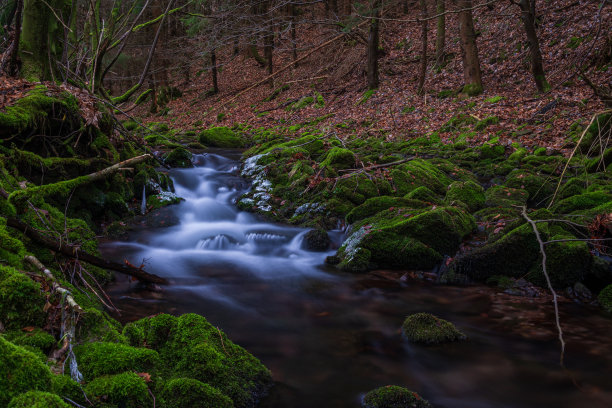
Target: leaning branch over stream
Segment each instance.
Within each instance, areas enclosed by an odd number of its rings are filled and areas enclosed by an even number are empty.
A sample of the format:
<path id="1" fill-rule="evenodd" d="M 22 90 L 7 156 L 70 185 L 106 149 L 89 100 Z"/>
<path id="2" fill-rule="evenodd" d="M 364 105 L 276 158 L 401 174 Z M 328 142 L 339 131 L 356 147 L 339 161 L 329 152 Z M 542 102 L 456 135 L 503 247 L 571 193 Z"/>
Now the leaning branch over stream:
<path id="1" fill-rule="evenodd" d="M 27 237 L 44 246 L 56 252 L 58 252 L 66 256 L 80 260 L 95 266 L 116 271 L 128 275 L 132 276 L 142 282 L 158 284 L 169 284 L 166 279 L 147 272 L 128 263 L 122 264 L 106 260 L 81 250 L 79 246 L 66 243 L 62 243 L 42 234 L 42 233 L 23 222 L 15 218 L 7 218 L 6 225 L 23 232 Z"/>

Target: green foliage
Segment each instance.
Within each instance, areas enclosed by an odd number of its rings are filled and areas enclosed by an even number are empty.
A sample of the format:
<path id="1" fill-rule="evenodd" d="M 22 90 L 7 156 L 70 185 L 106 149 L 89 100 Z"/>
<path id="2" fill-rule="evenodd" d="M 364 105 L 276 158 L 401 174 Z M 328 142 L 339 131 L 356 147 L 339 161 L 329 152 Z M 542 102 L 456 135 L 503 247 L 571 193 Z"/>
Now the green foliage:
<path id="1" fill-rule="evenodd" d="M 62 397 L 66 397 L 73 401 L 81 404 L 85 404 L 85 398 L 80 384 L 73 380 L 70 376 L 66 375 L 53 375 L 51 389 L 53 393 L 58 395 Z"/>
<path id="2" fill-rule="evenodd" d="M 235 148 L 244 147 L 244 141 L 230 129 L 226 127 L 215 127 L 202 131 L 198 136 L 199 142 L 206 146 L 226 148 Z"/>
<path id="3" fill-rule="evenodd" d="M 149 394 L 147 385 L 142 377 L 133 372 L 125 372 L 111 376 L 103 376 L 96 378 L 85 386 L 85 392 L 89 399 L 94 402 L 106 402 L 116 406 L 127 408 L 145 408 L 153 406 L 153 402 Z"/>
<path id="4" fill-rule="evenodd" d="M 416 393 L 403 387 L 392 385 L 381 387 L 368 392 L 365 396 L 362 404 L 362 408 L 431 408 L 430 404 Z"/>
<path id="5" fill-rule="evenodd" d="M 465 205 L 470 212 L 476 211 L 484 206 L 485 200 L 485 196 L 483 188 L 478 184 L 472 181 L 460 182 L 462 181 L 457 181 L 450 184 L 445 198 L 445 202 L 450 205 L 456 203 Z"/>
<path id="6" fill-rule="evenodd" d="M 477 122 L 473 129 L 476 131 L 481 131 L 487 128 L 488 126 L 499 123 L 499 117 L 495 116 L 489 116 Z"/>
<path id="7" fill-rule="evenodd" d="M 463 340 L 467 337 L 464 334 L 455 328 L 453 324 L 428 313 L 417 313 L 407 317 L 402 325 L 402 331 L 406 337 L 410 342 L 422 344 L 438 344 Z"/>
<path id="8" fill-rule="evenodd" d="M 612 313 L 612 284 L 607 286 L 599 293 L 597 300 L 598 299 L 600 305 L 606 312 L 611 313 Z"/>
<path id="9" fill-rule="evenodd" d="M 485 195 L 485 205 L 488 207 L 503 207 L 522 206 L 526 205 L 529 194 L 526 190 L 513 188 L 497 185 L 495 185 L 486 190 Z"/>
<path id="10" fill-rule="evenodd" d="M 361 105 L 367 102 L 377 91 L 377 89 L 370 89 L 364 92 L 364 93 L 357 103 L 357 105 Z"/>
<path id="11" fill-rule="evenodd" d="M 45 300 L 39 284 L 33 281 L 24 274 L 11 267 L 0 265 L 0 320 L 6 329 L 19 329 L 26 326 L 40 326 L 43 320 L 44 314 L 42 310 Z"/>
<path id="12" fill-rule="evenodd" d="M 220 408 L 234 408 L 232 400 L 217 389 L 207 384 L 191 378 L 178 378 L 169 381 L 164 388 L 161 395 L 165 408 L 182 408 L 186 407 L 195 408 L 207 408 L 211 407 Z"/>
<path id="13" fill-rule="evenodd" d="M 29 346 L 41 350 L 44 354 L 48 354 L 56 342 L 55 338 L 50 334 L 38 328 L 33 329 L 35 330 L 29 331 L 15 330 L 4 333 L 6 339 L 16 345 L 23 346 Z"/>
<path id="14" fill-rule="evenodd" d="M 6 340 L 0 334 L 0 380 L 0 406 L 7 406 L 13 397 L 28 391 L 42 391 L 50 389 L 52 375 L 48 367 L 33 353 L 11 343 Z"/>
<path id="15" fill-rule="evenodd" d="M 193 165 L 191 160 L 193 154 L 186 149 L 182 147 L 177 147 L 163 156 L 165 162 L 169 165 L 173 167 L 192 167 Z"/>
<path id="16" fill-rule="evenodd" d="M 321 167 L 328 167 L 336 170 L 341 169 L 349 169 L 354 167 L 356 159 L 354 153 L 350 150 L 338 147 L 335 147 L 329 150 L 325 158 L 321 163 Z"/>
<path id="17" fill-rule="evenodd" d="M 153 350 L 142 348 L 137 348 L 118 343 L 100 342 L 98 343 L 86 343 L 75 348 L 75 353 L 79 362 L 79 367 L 85 378 L 90 380 L 102 375 L 115 374 L 127 371 L 148 372 L 159 367 L 160 361 L 158 353 Z"/>
<path id="18" fill-rule="evenodd" d="M 57 395 L 46 392 L 38 391 L 30 391 L 13 398 L 7 408 L 70 408 L 71 406 L 66 403 Z"/>
<path id="19" fill-rule="evenodd" d="M 487 98 L 483 101 L 486 103 L 495 104 L 501 101 L 506 98 L 500 96 L 494 96 Z"/>
<path id="20" fill-rule="evenodd" d="M 368 199 L 362 204 L 354 208 L 347 214 L 346 219 L 347 222 L 352 223 L 374 215 L 384 210 L 387 210 L 392 207 L 424 208 L 428 207 L 427 204 L 416 199 L 392 197 L 390 196 L 380 196 L 378 197 L 373 197 Z"/>
<path id="21" fill-rule="evenodd" d="M 481 85 L 475 84 L 467 84 L 463 87 L 462 92 L 471 97 L 476 96 L 482 93 L 483 89 Z"/>

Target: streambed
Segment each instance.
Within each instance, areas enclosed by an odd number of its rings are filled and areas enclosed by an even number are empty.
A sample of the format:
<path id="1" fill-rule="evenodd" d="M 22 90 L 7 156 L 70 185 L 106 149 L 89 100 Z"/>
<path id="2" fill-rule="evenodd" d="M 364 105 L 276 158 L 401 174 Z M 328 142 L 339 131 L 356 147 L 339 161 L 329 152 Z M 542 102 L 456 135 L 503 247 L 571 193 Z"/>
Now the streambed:
<path id="1" fill-rule="evenodd" d="M 335 252 L 308 252 L 301 247 L 305 229 L 266 222 L 253 214 L 238 211 L 233 202 L 249 188 L 249 182 L 239 177 L 239 156 L 236 152 L 223 151 L 194 156 L 196 168 L 171 170 L 177 194 L 186 200 L 164 210 L 179 223 L 171 226 L 137 228 L 126 241 L 105 243 L 102 248 L 105 256 L 138 264 L 146 259 L 147 270 L 173 281 L 161 292 L 149 292 L 121 277 L 108 289 L 114 303 L 124 312 L 118 318 L 125 322 L 157 313 L 200 313 L 269 367 L 277 383 L 262 407 L 358 407 L 363 394 L 376 387 L 389 384 L 407 386 L 440 407 L 612 407 L 612 321 L 595 310 L 568 302 L 562 303 L 562 317 L 568 343 L 566 359 L 569 372 L 558 367 L 559 350 L 549 303 L 545 300 L 529 299 L 497 294 L 487 287 L 445 287 L 415 280 L 403 272 L 377 271 L 364 275 L 345 274 L 324 266 L 325 257 Z M 406 314 L 428 311 L 455 323 L 471 339 L 467 342 L 436 347 L 413 346 L 402 339 L 399 329 Z M 343 231 L 329 232 L 336 247 L 343 240 Z"/>

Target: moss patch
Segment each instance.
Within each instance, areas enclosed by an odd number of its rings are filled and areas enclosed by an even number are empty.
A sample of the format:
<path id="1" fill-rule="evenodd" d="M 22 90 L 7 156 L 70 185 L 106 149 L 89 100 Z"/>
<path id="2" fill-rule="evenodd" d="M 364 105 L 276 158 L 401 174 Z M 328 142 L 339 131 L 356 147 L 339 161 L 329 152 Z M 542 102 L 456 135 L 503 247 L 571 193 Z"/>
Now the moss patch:
<path id="1" fill-rule="evenodd" d="M 407 317 L 402 326 L 402 330 L 407 339 L 413 343 L 428 344 L 438 344 L 463 340 L 467 337 L 464 334 L 455 328 L 454 324 L 427 313 L 417 313 Z"/>
<path id="2" fill-rule="evenodd" d="M 365 396 L 361 406 L 364 408 L 431 408 L 431 404 L 416 393 L 403 387 L 392 385 L 381 387 L 368 392 Z"/>

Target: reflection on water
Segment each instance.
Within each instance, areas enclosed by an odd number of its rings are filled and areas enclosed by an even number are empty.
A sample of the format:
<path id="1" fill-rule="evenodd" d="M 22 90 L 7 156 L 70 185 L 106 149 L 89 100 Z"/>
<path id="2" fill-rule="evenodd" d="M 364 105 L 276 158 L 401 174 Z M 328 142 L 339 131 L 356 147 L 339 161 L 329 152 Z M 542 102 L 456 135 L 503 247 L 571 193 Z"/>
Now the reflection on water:
<path id="1" fill-rule="evenodd" d="M 177 192 L 185 201 L 171 208 L 181 222 L 173 227 L 143 229 L 132 234 L 129 242 L 109 243 L 103 249 L 105 255 L 117 260 L 125 258 L 138 265 L 145 258 L 149 271 L 171 279 L 174 284 L 157 293 L 144 290 L 122 278 L 109 290 L 114 302 L 124 311 L 121 319 L 128 320 L 162 312 L 177 314 L 189 312 L 198 312 L 259 358 L 271 369 L 277 385 L 262 407 L 358 407 L 363 393 L 378 386 L 390 384 L 403 385 L 419 393 L 439 407 L 612 407 L 612 322 L 578 305 L 563 305 L 568 345 L 567 357 L 568 373 L 558 367 L 558 349 L 549 305 L 520 303 L 509 297 L 491 297 L 488 289 L 441 287 L 400 279 L 401 273 L 381 271 L 361 276 L 348 275 L 324 269 L 323 260 L 329 254 L 302 250 L 303 229 L 263 222 L 254 215 L 238 211 L 232 202 L 250 186 L 237 175 L 238 161 L 215 154 L 197 156 L 197 168 L 171 170 Z M 470 337 L 470 341 L 441 347 L 423 347 L 407 344 L 400 335 L 399 328 L 406 314 L 423 311 L 431 312 L 454 322 Z M 331 231 L 332 240 L 337 246 L 342 240 L 342 231 Z"/>

